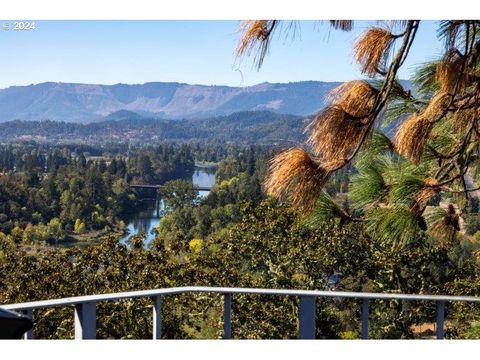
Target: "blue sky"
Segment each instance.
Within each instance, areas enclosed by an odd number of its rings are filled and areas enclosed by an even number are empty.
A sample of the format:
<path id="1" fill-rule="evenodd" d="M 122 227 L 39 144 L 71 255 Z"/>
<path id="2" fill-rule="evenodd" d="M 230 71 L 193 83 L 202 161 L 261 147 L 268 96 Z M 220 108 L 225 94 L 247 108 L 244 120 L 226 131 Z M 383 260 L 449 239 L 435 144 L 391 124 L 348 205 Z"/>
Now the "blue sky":
<path id="1" fill-rule="evenodd" d="M 240 23 L 236 21 L 36 21 L 36 29 L 32 31 L 0 31 L 0 88 L 52 81 L 106 84 L 125 83 L 133 84 L 154 81 L 173 81 L 200 84 L 211 84 L 235 86 L 256 84 L 262 82 L 286 82 L 306 80 L 339 81 L 361 78 L 357 65 L 352 58 L 352 44 L 365 27 L 373 23 L 357 21 L 353 32 L 332 31 L 327 24 L 301 20 L 299 32 L 294 40 L 283 35 L 275 37 L 269 54 L 259 72 L 252 66 L 253 58 L 236 59 L 235 50 L 239 35 L 237 31 Z M 439 53 L 442 45 L 436 38 L 436 21 L 423 21 L 420 26 L 417 39 L 411 50 L 411 54 L 400 73 L 401 78 L 408 78 L 414 65 L 424 61 Z"/>

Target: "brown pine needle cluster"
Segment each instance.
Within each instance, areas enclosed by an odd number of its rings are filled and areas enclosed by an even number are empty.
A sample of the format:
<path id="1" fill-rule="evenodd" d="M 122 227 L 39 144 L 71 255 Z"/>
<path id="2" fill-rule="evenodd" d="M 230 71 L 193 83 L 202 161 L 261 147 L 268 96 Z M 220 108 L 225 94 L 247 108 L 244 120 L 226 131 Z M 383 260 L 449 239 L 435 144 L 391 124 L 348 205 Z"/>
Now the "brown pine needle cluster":
<path id="1" fill-rule="evenodd" d="M 471 111 L 471 109 L 467 109 L 469 110 L 457 111 L 451 116 L 451 120 L 454 132 L 463 133 L 467 126 L 477 119 L 479 114 L 475 114 L 477 113 L 475 111 Z"/>
<path id="2" fill-rule="evenodd" d="M 327 99 L 333 102 L 341 107 L 349 114 L 355 117 L 367 117 L 372 112 L 378 90 L 376 89 L 366 81 L 351 81 L 342 84 L 333 90 L 327 95 Z"/>
<path id="3" fill-rule="evenodd" d="M 457 110 L 451 117 L 451 119 L 454 131 L 460 134 L 464 134 L 466 130 L 470 126 L 476 122 L 480 117 L 480 107 L 474 107 L 461 110 Z"/>
<path id="4" fill-rule="evenodd" d="M 440 62 L 437 66 L 435 76 L 436 80 L 439 84 L 440 90 L 447 92 L 453 92 L 455 87 L 456 82 L 458 77 L 458 72 L 459 68 L 457 63 L 450 63 Z"/>
<path id="5" fill-rule="evenodd" d="M 362 72 L 370 76 L 376 75 L 383 59 L 385 58 L 394 39 L 394 37 L 390 31 L 379 27 L 373 27 L 363 33 L 354 45 L 353 52 L 354 50 L 354 57 L 361 66 Z"/>
<path id="6" fill-rule="evenodd" d="M 426 109 L 420 114 L 414 114 L 405 120 L 398 130 L 395 137 L 395 142 L 396 150 L 402 155 L 409 159 L 415 164 L 419 163 L 423 153 L 424 147 L 428 139 L 434 124 L 438 121 L 444 112 L 448 104 L 450 97 L 448 94 L 440 92 L 432 98 Z"/>
<path id="7" fill-rule="evenodd" d="M 265 183 L 267 192 L 276 197 L 288 197 L 293 205 L 307 212 L 313 208 L 316 199 L 332 171 L 336 170 L 347 163 L 349 159 L 371 127 L 367 126 L 369 120 L 368 116 L 373 109 L 373 105 L 378 91 L 365 81 L 354 81 L 341 86 L 330 94 L 330 98 L 333 104 L 318 114 L 306 130 L 310 132 L 307 142 L 311 147 L 316 156 L 322 159 L 321 163 L 314 161 L 302 148 L 294 148 L 281 153 L 272 159 L 270 164 L 269 173 Z"/>
<path id="8" fill-rule="evenodd" d="M 277 21 L 273 20 L 247 20 L 242 23 L 240 30 L 242 36 L 236 50 L 238 56 L 251 53 L 251 51 L 258 47 L 258 52 L 256 55 L 257 66 L 260 67 L 267 52 L 269 47 L 271 35 L 277 24 Z"/>
<path id="9" fill-rule="evenodd" d="M 427 204 L 430 199 L 431 199 L 441 191 L 441 187 L 438 181 L 434 178 L 428 178 L 424 180 L 425 186 L 416 194 L 415 198 L 415 202 L 419 208 L 419 209 L 423 209 Z"/>
<path id="10" fill-rule="evenodd" d="M 433 123 L 429 121 L 426 117 L 416 114 L 414 114 L 405 120 L 398 130 L 395 137 L 395 145 L 397 152 L 409 159 L 415 164 L 419 164 L 423 152 L 424 146 L 427 140 L 433 126 Z"/>
<path id="11" fill-rule="evenodd" d="M 448 51 L 441 61 L 437 66 L 435 76 L 436 80 L 440 87 L 440 91 L 451 94 L 455 93 L 455 91 L 460 92 L 464 91 L 468 84 L 468 77 L 466 73 L 462 72 L 463 58 L 455 51 Z"/>
<path id="12" fill-rule="evenodd" d="M 297 147 L 289 149 L 278 154 L 270 162 L 269 173 L 264 184 L 266 190 L 268 194 L 278 198 L 288 198 L 293 206 L 308 212 L 313 208 L 315 202 L 330 174 L 335 168 L 336 164 L 321 164 L 312 159 L 304 149 Z"/>
<path id="13" fill-rule="evenodd" d="M 434 96 L 431 99 L 428 105 L 424 111 L 422 115 L 430 121 L 433 122 L 437 121 L 439 117 L 441 117 L 444 113 L 449 103 L 451 96 L 447 93 L 443 92 L 439 92 Z"/>
<path id="14" fill-rule="evenodd" d="M 313 122 L 308 126 L 306 130 L 310 130 L 310 134 L 307 140 L 307 144 L 311 146 L 315 154 L 321 157 L 327 161 L 345 161 L 357 146 L 367 130 L 367 126 L 360 119 L 353 117 L 346 112 L 338 104 L 327 108 L 317 115 Z"/>
<path id="15" fill-rule="evenodd" d="M 331 26 L 335 29 L 344 31 L 348 31 L 352 30 L 353 26 L 353 21 L 351 20 L 330 20 L 330 22 Z"/>
<path id="16" fill-rule="evenodd" d="M 346 164 L 365 136 L 365 132 L 371 129 L 368 122 L 378 91 L 365 81 L 353 81 L 339 87 L 330 94 L 330 100 L 334 103 L 318 114 L 306 130 L 311 132 L 306 143 L 311 146 L 315 155 L 322 159 L 321 166 L 308 155 L 303 149 L 293 148 L 276 156 L 271 162 L 268 176 L 265 185 L 269 194 L 278 197 L 285 197 L 289 194 L 292 205 L 308 212 L 312 209 L 321 190 L 331 172 Z"/>
<path id="17" fill-rule="evenodd" d="M 453 204 L 449 204 L 448 206 L 446 215 L 432 227 L 432 234 L 442 242 L 447 242 L 447 244 L 455 240 L 457 232 L 461 230 L 460 225 L 460 216 L 457 211 L 457 210 Z"/>

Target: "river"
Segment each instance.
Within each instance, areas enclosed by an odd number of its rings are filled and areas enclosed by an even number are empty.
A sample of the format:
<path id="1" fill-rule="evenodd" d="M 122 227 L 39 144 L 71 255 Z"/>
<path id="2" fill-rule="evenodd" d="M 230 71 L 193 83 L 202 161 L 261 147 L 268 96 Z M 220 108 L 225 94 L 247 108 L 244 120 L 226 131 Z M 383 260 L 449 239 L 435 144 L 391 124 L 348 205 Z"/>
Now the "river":
<path id="1" fill-rule="evenodd" d="M 130 217 L 127 224 L 126 234 L 118 240 L 122 243 L 126 243 L 130 236 L 144 232 L 146 236 L 145 235 L 144 245 L 147 246 L 155 239 L 156 234 L 155 230 L 160 222 L 160 218 L 157 213 L 154 201 L 151 201 L 147 208 Z M 215 183 L 215 169 L 200 167 L 196 167 L 192 175 L 191 180 L 194 185 L 201 187 L 212 187 Z M 206 196 L 209 191 L 200 191 L 200 196 Z M 163 210 L 163 201 L 160 204 L 160 210 Z"/>

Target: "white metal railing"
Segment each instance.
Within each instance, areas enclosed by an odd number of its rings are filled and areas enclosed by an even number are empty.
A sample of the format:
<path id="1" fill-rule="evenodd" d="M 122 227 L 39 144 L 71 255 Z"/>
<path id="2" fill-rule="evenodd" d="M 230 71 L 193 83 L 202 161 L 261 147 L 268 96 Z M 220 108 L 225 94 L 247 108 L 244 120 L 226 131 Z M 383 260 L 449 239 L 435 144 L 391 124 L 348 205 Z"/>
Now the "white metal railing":
<path id="1" fill-rule="evenodd" d="M 1 307 L 8 310 L 22 311 L 33 320 L 33 313 L 35 309 L 75 305 L 74 319 L 75 327 L 75 339 L 96 339 L 96 302 L 132 298 L 151 298 L 153 302 L 153 339 L 160 339 L 162 334 L 162 328 L 161 309 L 163 296 L 174 295 L 186 293 L 219 293 L 224 295 L 224 339 L 231 339 L 231 303 L 233 294 L 249 294 L 300 297 L 299 316 L 300 329 L 299 334 L 299 339 L 314 339 L 316 328 L 316 298 L 318 297 L 362 299 L 362 329 L 361 333 L 362 339 L 368 339 L 369 300 L 378 300 L 433 301 L 437 305 L 436 332 L 437 339 L 444 339 L 445 302 L 480 302 L 480 297 L 408 294 L 373 293 L 306 290 L 239 288 L 215 287 L 176 287 L 170 288 L 95 295 L 81 296 L 67 298 L 3 305 Z M 33 338 L 31 330 L 24 335 L 25 339 Z"/>

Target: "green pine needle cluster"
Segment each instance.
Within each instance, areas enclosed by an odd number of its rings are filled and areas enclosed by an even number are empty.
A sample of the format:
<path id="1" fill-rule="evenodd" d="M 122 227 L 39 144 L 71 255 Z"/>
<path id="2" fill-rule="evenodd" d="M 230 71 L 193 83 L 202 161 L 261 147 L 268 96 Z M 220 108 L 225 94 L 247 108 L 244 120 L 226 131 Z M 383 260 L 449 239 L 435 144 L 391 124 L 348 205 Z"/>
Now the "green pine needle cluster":
<path id="1" fill-rule="evenodd" d="M 368 145 L 359 154 L 355 163 L 354 173 L 351 177 L 348 190 L 348 202 L 354 214 L 362 217 L 366 225 L 366 231 L 376 240 L 394 247 L 404 245 L 420 237 L 419 216 L 411 208 L 416 196 L 425 186 L 426 178 L 431 171 L 432 163 L 424 160 L 420 165 L 415 165 L 392 151 L 393 147 L 390 139 L 383 133 L 375 131 Z M 327 193 L 323 192 L 316 202 L 316 206 L 313 212 L 305 222 L 312 227 L 317 227 L 324 222 L 340 219 L 340 223 L 353 217 L 349 214 Z"/>
<path id="2" fill-rule="evenodd" d="M 425 178 L 428 173 L 429 163 L 423 163 L 417 166 L 414 165 L 409 161 L 402 158 L 398 158 L 395 160 L 390 162 L 390 166 L 385 171 L 385 177 L 390 186 L 389 190 L 389 203 L 394 204 L 403 204 L 411 202 L 416 194 L 425 186 Z"/>
<path id="3" fill-rule="evenodd" d="M 393 149 L 393 144 L 389 137 L 380 131 L 374 131 L 371 138 L 369 143 L 357 156 L 355 163 L 355 167 L 358 169 L 364 169 L 370 167 L 374 163 L 379 161 L 381 162 L 385 161 L 378 155 L 387 154 L 391 154 Z M 380 162 L 377 166 L 383 166 Z"/>
<path id="4" fill-rule="evenodd" d="M 366 225 L 366 231 L 374 238 L 384 244 L 388 244 L 394 247 L 400 247 L 405 245 L 414 240 L 419 233 L 419 229 L 416 216 L 411 212 L 407 206 L 395 206 L 393 207 L 378 207 L 369 212 Z"/>
<path id="5" fill-rule="evenodd" d="M 423 63 L 417 66 L 415 70 L 413 75 L 412 82 L 413 87 L 418 95 L 423 97 L 427 97 L 434 93 L 434 92 L 438 90 L 438 84 L 435 77 L 437 67 L 440 62 L 441 61 L 436 59 Z"/>
<path id="6" fill-rule="evenodd" d="M 344 219 L 347 215 L 340 205 L 338 205 L 330 195 L 326 191 L 322 191 L 320 195 L 317 199 L 315 208 L 309 217 L 305 221 L 305 225 L 315 228 L 322 224 L 332 221 L 337 218 Z"/>
<path id="7" fill-rule="evenodd" d="M 388 104 L 384 114 L 382 124 L 385 126 L 399 121 L 399 119 L 405 119 L 408 115 L 413 114 L 419 110 L 419 105 L 417 101 L 412 99 L 397 99 Z"/>
<path id="8" fill-rule="evenodd" d="M 447 210 L 441 207 L 433 207 L 426 211 L 425 213 L 425 217 L 424 215 L 427 224 L 429 228 L 433 228 L 438 226 L 442 221 L 443 219 L 447 214 Z"/>
<path id="9" fill-rule="evenodd" d="M 352 182 L 349 189 L 349 197 L 352 201 L 352 206 L 357 210 L 362 210 L 373 204 L 380 202 L 385 196 L 388 190 L 386 183 L 381 171 L 378 167 L 372 166 L 368 166 L 352 177 Z"/>

